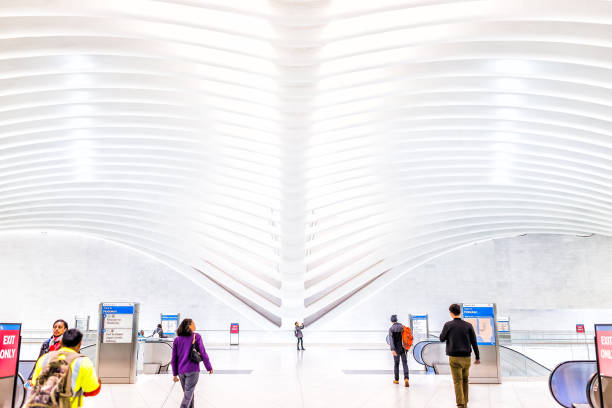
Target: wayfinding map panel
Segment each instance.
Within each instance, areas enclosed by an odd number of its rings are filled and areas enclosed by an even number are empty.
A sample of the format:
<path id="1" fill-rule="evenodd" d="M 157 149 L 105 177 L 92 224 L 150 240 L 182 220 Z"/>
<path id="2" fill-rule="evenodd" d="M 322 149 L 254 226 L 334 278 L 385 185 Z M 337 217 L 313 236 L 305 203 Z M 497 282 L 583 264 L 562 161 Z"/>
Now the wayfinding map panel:
<path id="1" fill-rule="evenodd" d="M 478 345 L 496 345 L 495 332 L 495 314 L 493 304 L 463 304 L 463 319 L 472 324 L 476 333 L 477 341 Z"/>

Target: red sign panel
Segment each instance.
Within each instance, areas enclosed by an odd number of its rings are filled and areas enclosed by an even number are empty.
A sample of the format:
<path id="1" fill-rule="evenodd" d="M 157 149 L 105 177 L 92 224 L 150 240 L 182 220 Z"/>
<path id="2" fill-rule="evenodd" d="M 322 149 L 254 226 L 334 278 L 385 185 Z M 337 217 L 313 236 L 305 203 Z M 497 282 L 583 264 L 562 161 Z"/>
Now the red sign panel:
<path id="1" fill-rule="evenodd" d="M 12 377 L 16 375 L 19 356 L 18 354 L 20 338 L 20 332 L 21 328 L 20 324 L 0 324 L 0 378 Z"/>
<path id="2" fill-rule="evenodd" d="M 584 324 L 576 324 L 576 333 L 585 333 L 585 328 Z"/>
<path id="3" fill-rule="evenodd" d="M 231 323 L 230 328 L 230 333 L 233 334 L 238 334 L 239 332 L 239 324 L 237 323 Z"/>
<path id="4" fill-rule="evenodd" d="M 598 357 L 600 373 L 603 376 L 612 377 L 612 325 L 596 325 L 595 328 L 598 353 Z"/>

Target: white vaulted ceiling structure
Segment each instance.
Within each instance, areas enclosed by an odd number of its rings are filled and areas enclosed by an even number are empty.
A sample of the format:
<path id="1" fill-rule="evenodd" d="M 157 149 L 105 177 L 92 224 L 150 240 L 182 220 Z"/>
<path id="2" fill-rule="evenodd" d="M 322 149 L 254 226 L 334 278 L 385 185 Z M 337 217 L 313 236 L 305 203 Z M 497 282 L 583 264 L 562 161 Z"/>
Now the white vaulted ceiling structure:
<path id="1" fill-rule="evenodd" d="M 579 234 L 612 234 L 612 1 L 570 1 L 332 0 L 328 1 L 194 0 L 143 1 L 55 0 L 5 0 L 0 3 L 0 231 L 59 230 L 99 236 L 151 254 L 181 270 L 193 270 L 189 277 L 239 310 L 249 310 L 265 324 L 281 325 L 301 317 L 312 323 L 333 309 L 342 310 L 369 291 L 381 288 L 427 260 L 473 242 L 528 233 Z"/>

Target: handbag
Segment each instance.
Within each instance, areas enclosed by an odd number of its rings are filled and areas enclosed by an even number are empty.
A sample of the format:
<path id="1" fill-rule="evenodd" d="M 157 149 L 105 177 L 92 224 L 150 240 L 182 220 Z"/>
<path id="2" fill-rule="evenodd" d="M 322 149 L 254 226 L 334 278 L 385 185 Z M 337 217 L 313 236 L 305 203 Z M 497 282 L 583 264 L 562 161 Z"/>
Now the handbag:
<path id="1" fill-rule="evenodd" d="M 195 332 L 194 334 L 189 356 L 189 360 L 193 362 L 198 364 L 203 361 L 202 355 L 201 354 L 195 341 L 196 337 Z"/>

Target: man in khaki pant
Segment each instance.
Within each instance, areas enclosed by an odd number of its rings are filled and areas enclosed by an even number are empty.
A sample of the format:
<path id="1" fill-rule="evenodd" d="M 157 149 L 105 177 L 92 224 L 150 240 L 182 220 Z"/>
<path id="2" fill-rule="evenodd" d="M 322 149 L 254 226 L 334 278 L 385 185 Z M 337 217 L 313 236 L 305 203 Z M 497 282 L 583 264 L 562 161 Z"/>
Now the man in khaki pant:
<path id="1" fill-rule="evenodd" d="M 469 370 L 471 363 L 471 352 L 473 347 L 475 355 L 475 364 L 480 364 L 479 351 L 473 326 L 469 323 L 464 321 L 460 318 L 461 312 L 461 307 L 457 304 L 453 304 L 448 308 L 453 321 L 446 322 L 440 335 L 440 341 L 446 342 L 446 353 L 449 357 L 449 361 L 454 385 L 456 399 L 456 403 L 459 408 L 466 408 L 468 401 L 468 388 Z"/>

